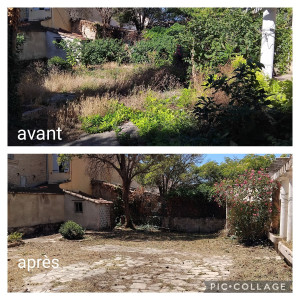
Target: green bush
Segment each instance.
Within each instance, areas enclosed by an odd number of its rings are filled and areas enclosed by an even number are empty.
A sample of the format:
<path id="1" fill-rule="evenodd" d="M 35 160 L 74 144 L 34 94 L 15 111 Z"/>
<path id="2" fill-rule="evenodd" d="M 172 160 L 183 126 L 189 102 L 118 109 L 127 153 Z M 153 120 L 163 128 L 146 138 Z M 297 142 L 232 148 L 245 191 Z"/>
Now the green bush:
<path id="1" fill-rule="evenodd" d="M 277 68 L 280 74 L 283 74 L 287 72 L 292 62 L 293 56 L 293 49 L 292 28 L 293 8 L 279 8 L 277 13 L 276 22 L 276 29 L 275 36 L 276 34 L 275 45 L 274 67 Z"/>
<path id="2" fill-rule="evenodd" d="M 241 242 L 250 243 L 257 243 L 263 240 L 267 239 L 268 233 L 270 229 L 272 214 L 276 213 L 275 207 L 272 206 L 271 196 L 276 183 L 270 178 L 270 175 L 262 170 L 257 171 L 253 170 L 248 170 L 234 180 L 225 179 L 219 183 L 216 183 L 214 187 L 214 200 L 220 205 L 227 206 L 228 216 L 229 233 L 237 236 Z"/>
<path id="3" fill-rule="evenodd" d="M 200 130 L 208 136 L 211 144 L 229 144 L 233 142 L 239 145 L 290 145 L 292 136 L 292 122 L 291 109 L 288 110 L 274 105 L 276 99 L 272 101 L 272 97 L 278 97 L 278 95 L 269 94 L 267 88 L 258 80 L 257 75 L 261 70 L 262 64 L 247 59 L 248 62 L 240 64 L 231 77 L 224 75 L 220 76 L 210 75 L 205 85 L 213 91 L 213 96 L 217 91 L 226 94 L 230 101 L 227 105 L 216 104 L 213 97 L 200 97 L 200 101 L 196 104 L 194 112 L 199 122 Z"/>
<path id="4" fill-rule="evenodd" d="M 157 66 L 167 65 L 171 65 L 173 62 L 174 56 L 176 49 L 176 41 L 174 37 L 166 35 L 157 35 L 156 39 L 143 40 L 139 41 L 130 49 L 131 53 L 131 62 L 136 63 L 151 63 Z"/>
<path id="5" fill-rule="evenodd" d="M 71 221 L 68 221 L 61 225 L 59 232 L 64 238 L 72 240 L 82 239 L 84 235 L 85 231 L 84 230 L 80 225 L 75 222 Z"/>
<path id="6" fill-rule="evenodd" d="M 62 40 L 59 42 L 53 41 L 53 45 L 54 44 L 59 48 L 63 49 L 66 53 L 66 59 L 67 61 L 72 67 L 76 65 L 81 63 L 82 55 L 83 44 L 82 43 L 79 39 L 76 39 L 72 40 Z"/>
<path id="7" fill-rule="evenodd" d="M 187 25 L 184 32 L 180 36 L 180 44 L 185 48 L 188 55 L 185 59 L 189 64 L 199 69 L 210 68 L 217 68 L 220 64 L 223 65 L 237 53 L 247 58 L 252 57 L 258 60 L 259 56 L 261 43 L 261 36 L 262 12 L 255 16 L 251 11 L 246 12 L 239 8 L 227 8 L 220 11 L 216 10 L 212 10 L 210 14 L 204 12 L 197 17 L 193 18 Z"/>
<path id="8" fill-rule="evenodd" d="M 71 69 L 72 66 L 69 63 L 69 62 L 60 57 L 56 56 L 54 56 L 48 60 L 48 66 L 50 69 L 55 68 L 56 68 L 61 71 L 67 70 Z"/>
<path id="9" fill-rule="evenodd" d="M 18 242 L 22 240 L 23 233 L 15 232 L 8 235 L 8 242 Z"/>
<path id="10" fill-rule="evenodd" d="M 127 52 L 125 46 L 121 40 L 115 39 L 108 38 L 104 39 L 99 39 L 92 41 L 87 42 L 84 44 L 82 56 L 82 62 L 86 65 L 93 65 L 102 64 L 108 62 L 114 62 L 123 63 L 129 60 Z"/>

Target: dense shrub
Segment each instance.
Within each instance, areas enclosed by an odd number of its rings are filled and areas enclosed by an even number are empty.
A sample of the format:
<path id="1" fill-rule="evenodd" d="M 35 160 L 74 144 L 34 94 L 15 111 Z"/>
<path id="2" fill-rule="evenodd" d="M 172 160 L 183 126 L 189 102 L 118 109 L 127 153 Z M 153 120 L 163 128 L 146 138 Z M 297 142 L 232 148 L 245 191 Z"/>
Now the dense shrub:
<path id="1" fill-rule="evenodd" d="M 131 49 L 131 61 L 134 63 L 151 63 L 157 66 L 168 65 L 172 64 L 174 56 L 176 49 L 176 41 L 174 37 L 166 35 L 158 35 L 154 39 L 142 40 L 136 43 Z"/>
<path id="2" fill-rule="evenodd" d="M 78 224 L 76 222 L 70 221 L 68 221 L 61 225 L 59 232 L 64 238 L 72 240 L 81 239 L 83 238 L 84 234 L 85 233 L 83 228 Z"/>
<path id="3" fill-rule="evenodd" d="M 293 96 L 292 89 L 292 80 L 280 81 L 273 78 L 271 79 L 266 77 L 260 69 L 258 69 L 255 74 L 260 88 L 264 89 L 267 95 L 266 100 L 271 101 L 269 107 L 275 107 L 284 110 L 290 110 L 292 107 L 292 100 Z M 238 56 L 232 61 L 232 65 L 234 68 L 238 68 L 247 63 L 246 59 L 240 56 Z"/>
<path id="4" fill-rule="evenodd" d="M 190 64 L 199 69 L 208 67 L 215 68 L 219 65 L 223 65 L 235 54 L 239 54 L 245 57 L 252 57 L 258 60 L 259 56 L 261 43 L 261 34 L 260 32 L 262 21 L 261 13 L 256 15 L 249 11 L 247 12 L 237 8 L 228 8 L 221 11 L 214 10 L 209 14 L 204 13 L 193 19 L 187 24 L 185 31 L 181 35 L 180 44 L 186 48 L 189 55 L 185 58 Z"/>
<path id="5" fill-rule="evenodd" d="M 128 61 L 128 55 L 125 46 L 121 40 L 115 39 L 107 38 L 105 39 L 99 39 L 92 41 L 87 42 L 84 44 L 82 56 L 82 62 L 86 65 L 93 65 L 102 64 L 106 62 L 112 62 L 114 61 L 120 63 Z"/>
<path id="6" fill-rule="evenodd" d="M 60 57 L 56 56 L 54 56 L 48 60 L 48 68 L 51 69 L 57 69 L 61 71 L 68 70 L 72 67 L 69 63 L 69 62 Z"/>
<path id="7" fill-rule="evenodd" d="M 287 145 L 291 144 L 292 133 L 291 110 L 284 110 L 273 105 L 271 99 L 274 95 L 268 94 L 267 90 L 261 84 L 257 78 L 257 72 L 261 72 L 262 64 L 248 59 L 245 64 L 241 64 L 233 73 L 231 77 L 224 75 L 219 76 L 211 75 L 205 85 L 213 91 L 212 97 L 206 97 L 202 96 L 196 105 L 194 112 L 199 122 L 200 129 L 208 138 L 210 144 L 227 144 L 234 143 L 240 145 Z M 219 91 L 223 92 L 231 101 L 227 105 L 217 104 L 214 100 L 214 94 Z"/>
<path id="8" fill-rule="evenodd" d="M 292 28 L 293 8 L 279 8 L 277 14 L 276 20 L 275 43 L 274 67 L 278 69 L 279 73 L 282 74 L 287 72 L 292 62 L 293 56 L 292 54 L 293 50 L 292 32 Z"/>
<path id="9" fill-rule="evenodd" d="M 228 209 L 228 217 L 229 232 L 232 234 L 237 236 L 240 241 L 248 243 L 256 243 L 267 238 L 270 227 L 273 210 L 271 199 L 272 192 L 275 184 L 268 174 L 261 170 L 258 171 L 250 170 L 241 175 L 236 180 L 231 180 L 225 179 L 219 183 L 215 183 L 215 200 L 219 205 L 223 206 L 227 205 Z"/>
<path id="10" fill-rule="evenodd" d="M 73 39 L 75 40 L 62 40 L 59 42 L 53 41 L 54 44 L 59 48 L 63 49 L 66 53 L 66 59 L 68 63 L 72 66 L 74 66 L 78 64 L 80 64 L 82 57 L 82 50 L 83 46 L 82 42 L 78 39 Z"/>

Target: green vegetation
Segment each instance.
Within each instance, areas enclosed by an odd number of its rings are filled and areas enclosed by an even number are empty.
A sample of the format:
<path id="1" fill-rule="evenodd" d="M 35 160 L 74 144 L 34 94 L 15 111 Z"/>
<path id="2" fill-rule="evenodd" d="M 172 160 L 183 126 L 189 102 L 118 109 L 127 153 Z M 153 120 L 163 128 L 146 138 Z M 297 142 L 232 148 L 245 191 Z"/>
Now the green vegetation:
<path id="1" fill-rule="evenodd" d="M 73 128 L 81 129 L 89 133 L 99 133 L 109 130 L 116 130 L 120 144 L 129 145 L 134 142 L 140 145 L 245 145 L 292 145 L 292 80 L 281 81 L 266 78 L 261 71 L 263 66 L 258 62 L 260 54 L 261 40 L 262 11 L 255 13 L 251 10 L 236 8 L 121 8 L 104 10 L 106 14 L 105 25 L 98 30 L 98 38 L 94 40 L 63 40 L 55 44 L 66 52 L 66 60 L 56 57 L 49 59 L 42 72 L 29 66 L 25 72 L 19 72 L 22 80 L 11 79 L 18 87 L 17 92 L 10 91 L 13 101 L 20 101 L 24 104 L 36 106 L 46 102 L 52 93 L 75 93 L 78 101 L 67 103 L 48 114 L 43 121 L 46 127 L 64 127 L 65 136 L 78 136 Z M 292 8 L 278 8 L 277 18 L 274 73 L 280 74 L 289 70 L 292 60 Z M 112 16 L 120 22 L 131 22 L 139 30 L 132 35 L 125 31 L 107 27 Z M 129 135 L 121 133 L 119 126 L 130 120 L 138 127 L 139 137 L 138 141 L 133 141 Z M 16 70 L 15 59 L 10 57 L 9 63 Z M 35 74 L 41 74 L 37 82 Z M 22 43 L 21 35 L 17 40 Z"/>
<path id="2" fill-rule="evenodd" d="M 292 55 L 293 53 L 292 28 L 293 11 L 292 8 L 280 8 L 278 11 L 276 21 L 276 31 L 275 50 L 274 65 L 278 69 L 280 75 L 286 73 L 291 65 L 293 57 Z"/>
<path id="3" fill-rule="evenodd" d="M 102 64 L 108 62 L 112 62 L 114 61 L 119 63 L 123 63 L 129 61 L 128 54 L 125 48 L 125 44 L 121 40 L 115 39 L 108 38 L 104 39 L 100 39 L 93 41 L 88 42 L 83 44 L 82 55 L 81 59 L 83 64 L 88 65 L 97 65 Z"/>
<path id="4" fill-rule="evenodd" d="M 22 241 L 22 239 L 23 233 L 18 232 L 14 232 L 8 235 L 8 242 L 12 243 L 14 242 L 18 242 Z"/>
<path id="5" fill-rule="evenodd" d="M 117 102 L 113 102 L 107 114 L 103 117 L 96 115 L 89 117 L 82 118 L 82 128 L 86 131 L 90 133 L 104 132 L 110 130 L 118 130 L 117 127 L 126 121 L 130 121 L 138 127 L 139 131 L 139 135 L 146 145 L 180 145 L 184 143 L 186 138 L 192 133 L 191 129 L 195 126 L 194 120 L 188 112 L 182 108 L 186 103 L 186 94 L 184 93 L 182 97 L 174 97 L 166 99 L 158 99 L 149 95 L 147 97 L 145 103 L 145 110 L 141 110 L 133 109 Z"/>
<path id="6" fill-rule="evenodd" d="M 202 95 L 195 107 L 194 112 L 198 120 L 200 129 L 205 134 L 206 132 L 209 142 L 214 144 L 217 136 L 219 144 L 226 144 L 233 143 L 239 145 L 264 145 L 268 140 L 268 144 L 275 144 L 291 143 L 291 141 L 282 142 L 286 139 L 286 133 L 292 131 L 291 104 L 292 98 L 288 99 L 292 93 L 289 89 L 290 84 L 276 84 L 275 82 L 262 79 L 259 82 L 257 74 L 261 75 L 262 64 L 248 59 L 245 63 L 240 63 L 230 76 L 222 74 L 222 76 L 210 75 L 205 86 L 213 91 L 212 96 L 206 97 Z M 214 96 L 217 92 L 221 93 L 228 98 L 228 104 L 225 106 L 214 101 Z M 271 91 L 276 90 L 281 92 L 274 95 Z"/>
<path id="7" fill-rule="evenodd" d="M 59 232 L 65 239 L 73 240 L 82 239 L 84 236 L 85 231 L 84 230 L 80 225 L 75 222 L 71 221 L 68 221 L 61 225 Z"/>
<path id="8" fill-rule="evenodd" d="M 234 235 L 237 236 L 240 241 L 246 243 L 257 243 L 267 239 L 267 236 L 270 228 L 272 212 L 274 213 L 272 205 L 271 196 L 276 183 L 270 178 L 269 174 L 265 173 L 263 169 L 258 171 L 252 170 L 248 170 L 243 174 L 237 177 L 235 180 L 225 179 L 219 183 L 216 182 L 214 192 L 216 201 L 221 205 L 228 207 L 228 218 L 229 232 Z"/>
<path id="9" fill-rule="evenodd" d="M 72 66 L 69 63 L 69 62 L 60 57 L 56 56 L 54 56 L 48 60 L 48 66 L 50 69 L 55 68 L 60 71 L 63 71 L 70 70 Z"/>

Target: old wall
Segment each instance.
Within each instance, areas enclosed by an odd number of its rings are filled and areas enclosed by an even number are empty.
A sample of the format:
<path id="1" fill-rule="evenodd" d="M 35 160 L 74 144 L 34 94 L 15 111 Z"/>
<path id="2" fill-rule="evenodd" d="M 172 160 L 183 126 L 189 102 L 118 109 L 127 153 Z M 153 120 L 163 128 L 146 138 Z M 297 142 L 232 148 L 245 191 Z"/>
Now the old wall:
<path id="1" fill-rule="evenodd" d="M 10 228 L 32 226 L 43 224 L 56 223 L 64 221 L 64 194 L 53 194 L 31 193 L 8 193 L 8 227 Z"/>
<path id="2" fill-rule="evenodd" d="M 220 207 L 217 203 L 213 201 L 209 201 L 204 197 L 198 196 L 200 197 L 190 198 L 175 197 L 168 199 L 167 204 L 167 208 L 169 216 L 183 218 L 196 218 L 194 219 L 203 218 L 212 218 L 225 219 L 225 207 Z"/>
<path id="3" fill-rule="evenodd" d="M 81 191 L 87 194 L 96 196 L 97 197 L 101 197 L 106 200 L 111 200 L 106 198 L 99 195 L 94 195 L 93 192 L 91 182 L 92 178 L 88 172 L 88 161 L 83 158 L 74 157 L 71 162 L 70 173 L 71 171 L 71 182 L 61 184 L 60 187 L 67 190 L 77 192 Z M 101 173 L 98 177 L 97 180 L 105 181 L 113 184 L 120 185 L 122 184 L 121 178 L 116 171 L 109 169 L 103 168 Z M 139 186 L 137 182 L 133 182 L 131 186 L 135 188 Z"/>
<path id="4" fill-rule="evenodd" d="M 85 228 L 93 230 L 98 230 L 112 227 L 111 226 L 111 222 L 110 205 L 104 204 L 97 204 L 90 201 L 78 199 L 78 198 L 71 195 L 65 194 L 65 221 L 71 220 L 79 224 Z M 82 202 L 83 212 L 75 212 L 75 202 Z"/>
<path id="5" fill-rule="evenodd" d="M 41 25 L 47 27 L 57 29 L 62 29 L 70 32 L 71 31 L 71 27 L 70 16 L 66 10 L 65 8 L 52 8 L 52 14 L 51 18 L 48 19 L 41 22 Z"/>
<path id="6" fill-rule="evenodd" d="M 38 185 L 47 181 L 47 154 L 14 154 L 13 156 L 9 156 L 8 163 L 8 184 L 12 186 L 23 186 L 30 187 Z"/>
<path id="7" fill-rule="evenodd" d="M 162 227 L 170 228 L 171 230 L 180 231 L 184 232 L 213 233 L 218 231 L 224 229 L 225 223 L 225 219 L 207 218 L 200 218 L 196 219 L 192 218 L 177 218 L 179 217 L 171 218 L 167 217 L 162 219 Z"/>
<path id="8" fill-rule="evenodd" d="M 90 195 L 92 194 L 92 190 L 90 182 L 91 180 L 86 171 L 87 164 L 85 160 L 83 159 L 79 159 L 78 157 L 74 157 L 71 162 L 70 172 L 71 176 L 70 177 L 71 181 L 66 183 L 60 184 L 60 188 L 76 192 L 80 191 Z"/>
<path id="9" fill-rule="evenodd" d="M 20 53 L 19 54 L 19 59 L 22 60 L 28 60 L 46 58 L 47 56 L 47 50 L 46 33 L 42 31 L 29 31 L 24 33 L 25 35 L 25 41 L 23 45 L 22 44 L 22 49 Z"/>

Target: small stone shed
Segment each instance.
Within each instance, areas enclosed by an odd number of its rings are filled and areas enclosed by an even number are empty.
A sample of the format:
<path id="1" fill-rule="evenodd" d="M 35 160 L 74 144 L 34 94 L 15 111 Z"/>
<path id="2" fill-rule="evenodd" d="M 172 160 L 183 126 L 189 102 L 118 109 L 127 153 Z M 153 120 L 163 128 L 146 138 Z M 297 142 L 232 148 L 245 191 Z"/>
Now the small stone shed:
<path id="1" fill-rule="evenodd" d="M 113 202 L 105 200 L 101 198 L 97 199 L 67 190 L 63 190 L 65 194 L 64 211 L 65 209 L 65 220 L 71 220 L 79 224 L 86 229 L 95 230 L 110 229 L 114 226 L 111 216 L 112 206 Z"/>

